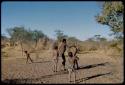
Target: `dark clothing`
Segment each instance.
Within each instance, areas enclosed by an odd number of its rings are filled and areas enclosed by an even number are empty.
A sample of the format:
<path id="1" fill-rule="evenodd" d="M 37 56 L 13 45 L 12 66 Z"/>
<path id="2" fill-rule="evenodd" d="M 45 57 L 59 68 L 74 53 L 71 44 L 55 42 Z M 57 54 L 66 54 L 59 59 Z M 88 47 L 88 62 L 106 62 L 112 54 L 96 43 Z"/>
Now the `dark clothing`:
<path id="1" fill-rule="evenodd" d="M 65 53 L 66 49 L 66 44 L 64 43 L 60 43 L 58 47 L 59 47 L 58 50 L 60 58 L 61 56 L 63 61 L 62 64 L 65 68 L 65 63 L 66 61 L 64 53 Z"/>
<path id="2" fill-rule="evenodd" d="M 62 63 L 64 67 L 65 65 L 65 63 L 66 61 L 64 53 L 63 52 L 62 57 L 63 62 Z"/>
<path id="3" fill-rule="evenodd" d="M 74 60 L 74 64 L 73 67 L 74 69 L 78 69 L 79 68 L 78 63 L 78 61 L 76 60 Z M 76 64 L 76 68 L 75 66 Z"/>

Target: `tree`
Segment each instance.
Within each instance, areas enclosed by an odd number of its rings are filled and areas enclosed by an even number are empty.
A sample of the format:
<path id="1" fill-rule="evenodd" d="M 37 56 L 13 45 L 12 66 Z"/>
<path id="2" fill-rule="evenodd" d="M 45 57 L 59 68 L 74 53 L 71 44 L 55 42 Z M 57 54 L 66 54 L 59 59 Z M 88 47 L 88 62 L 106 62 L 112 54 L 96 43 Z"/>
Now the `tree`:
<path id="1" fill-rule="evenodd" d="M 111 1 L 109 2 L 108 0 L 107 2 L 103 2 L 102 5 L 102 12 L 96 16 L 96 21 L 101 24 L 106 25 L 107 25 L 111 28 L 109 29 L 114 33 L 111 33 L 117 37 L 117 38 L 122 37 L 123 37 L 123 28 L 124 30 L 123 25 L 123 19 L 124 7 L 122 2 L 120 1 Z"/>
<path id="2" fill-rule="evenodd" d="M 26 45 L 26 42 L 29 46 L 30 45 L 29 42 L 35 42 L 35 49 L 37 45 L 39 39 L 42 38 L 46 37 L 48 40 L 48 38 L 42 31 L 38 30 L 33 30 L 33 31 L 29 29 L 30 30 L 28 30 L 23 27 L 15 27 L 7 29 L 8 34 L 11 36 L 11 40 L 10 38 L 11 42 L 13 42 L 14 45 L 15 42 L 19 42 L 21 46 L 22 50 L 22 56 L 23 54 L 23 48 L 22 44 L 25 43 Z"/>
<path id="3" fill-rule="evenodd" d="M 74 45 L 74 46 L 78 45 L 79 42 L 80 44 L 80 40 L 75 37 L 67 37 L 67 39 L 69 46 Z"/>
<path id="4" fill-rule="evenodd" d="M 69 40 L 73 42 L 77 41 L 81 41 L 79 40 L 75 37 L 68 37 Z"/>
<path id="5" fill-rule="evenodd" d="M 98 40 L 101 42 L 106 42 L 108 40 L 106 38 L 102 37 Z"/>
<path id="6" fill-rule="evenodd" d="M 55 30 L 58 42 L 59 40 L 60 42 L 63 38 L 67 38 L 67 35 L 64 35 L 62 31 L 60 30 Z"/>
<path id="7" fill-rule="evenodd" d="M 101 36 L 102 35 L 94 35 L 94 37 L 95 41 L 99 41 Z"/>
<path id="8" fill-rule="evenodd" d="M 37 43 L 39 39 L 44 37 L 45 36 L 42 31 L 33 30 L 35 31 L 31 32 L 32 36 L 32 39 L 36 42 L 35 47 L 37 46 Z"/>
<path id="9" fill-rule="evenodd" d="M 85 41 L 90 42 L 94 42 L 94 38 L 92 37 L 93 38 L 89 38 Z"/>
<path id="10" fill-rule="evenodd" d="M 4 35 L 2 34 L 1 34 L 1 40 L 4 40 L 8 38 Z"/>
<path id="11" fill-rule="evenodd" d="M 25 38 L 26 33 L 26 29 L 25 31 L 24 27 L 16 27 L 8 29 L 7 30 L 11 37 L 11 39 L 10 39 L 13 43 L 13 44 L 18 41 L 19 41 L 20 44 L 22 49 L 22 56 L 23 54 L 23 48 L 22 44 L 26 37 Z"/>
<path id="12" fill-rule="evenodd" d="M 94 37 L 93 37 L 95 41 L 102 42 L 104 42 L 108 40 L 104 37 L 101 37 L 101 35 L 94 35 Z"/>

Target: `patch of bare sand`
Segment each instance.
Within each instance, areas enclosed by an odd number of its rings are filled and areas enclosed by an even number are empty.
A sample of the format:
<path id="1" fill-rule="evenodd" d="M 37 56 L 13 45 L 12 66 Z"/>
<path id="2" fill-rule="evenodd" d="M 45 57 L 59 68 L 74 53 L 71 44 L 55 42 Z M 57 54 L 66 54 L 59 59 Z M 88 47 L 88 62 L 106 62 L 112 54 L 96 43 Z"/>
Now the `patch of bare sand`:
<path id="1" fill-rule="evenodd" d="M 7 81 L 11 80 L 11 82 L 16 83 L 69 83 L 68 80 L 68 72 L 62 72 L 60 71 L 56 73 L 53 72 L 52 68 L 53 64 L 52 62 L 51 51 L 47 50 L 39 53 L 39 57 L 36 58 L 36 55 L 34 54 L 31 55 L 35 62 L 35 63 L 26 64 L 25 61 L 26 63 L 25 57 L 22 58 L 20 54 L 13 56 L 18 56 L 18 58 L 6 59 L 2 59 L 2 79 L 3 81 Z M 76 83 L 122 83 L 123 81 L 123 59 L 118 58 L 117 60 L 112 58 L 109 56 L 103 54 L 93 53 L 88 53 L 84 54 L 78 54 L 79 58 L 79 63 L 80 69 L 76 70 Z M 60 61 L 59 63 L 61 63 Z"/>

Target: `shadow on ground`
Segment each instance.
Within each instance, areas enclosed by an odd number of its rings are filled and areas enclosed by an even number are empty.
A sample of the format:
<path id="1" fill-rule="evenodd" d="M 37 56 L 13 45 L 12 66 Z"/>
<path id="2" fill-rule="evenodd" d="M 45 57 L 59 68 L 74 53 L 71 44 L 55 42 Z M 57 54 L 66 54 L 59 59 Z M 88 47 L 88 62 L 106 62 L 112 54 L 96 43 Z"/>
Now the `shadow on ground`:
<path id="1" fill-rule="evenodd" d="M 27 79 L 7 79 L 3 81 L 4 83 L 13 84 L 21 84 L 32 83 L 34 81 L 39 81 L 41 78 L 33 79 L 25 78 Z M 87 80 L 88 80 L 98 77 L 106 75 L 108 75 L 112 74 L 110 71 L 109 73 L 97 74 L 89 77 L 83 78 L 76 80 L 76 82 L 77 84 L 81 82 L 83 82 L 83 83 Z M 46 77 L 48 76 L 48 77 L 53 75 L 48 75 Z M 43 81 L 38 82 L 41 83 L 43 83 Z M 46 78 L 45 77 L 44 75 L 42 78 Z"/>
<path id="2" fill-rule="evenodd" d="M 109 64 L 109 62 L 105 62 L 103 63 L 95 64 L 84 66 L 80 66 L 78 70 L 83 69 L 88 69 L 99 66 L 104 66 L 108 64 Z"/>
<path id="3" fill-rule="evenodd" d="M 42 76 L 39 78 L 32 78 L 18 79 L 6 79 L 3 81 L 1 82 L 8 83 L 16 84 L 21 83 L 26 83 L 34 81 L 36 81 L 40 80 L 44 78 L 50 78 L 56 75 L 68 74 L 68 71 L 58 71 L 58 72 L 51 74 Z M 99 66 L 106 66 L 104 65 L 109 64 L 109 62 L 105 62 L 103 63 L 95 64 L 84 66 L 80 66 L 78 70 L 83 69 L 88 69 Z M 94 75 L 89 77 L 83 78 L 76 80 L 77 83 L 83 82 L 83 81 L 87 80 L 101 76 L 106 75 L 108 75 L 112 73 L 110 72 L 108 73 L 106 73 Z M 36 63 L 42 63 L 49 62 L 51 61 L 47 61 L 43 62 L 33 62 Z M 42 80 L 41 83 L 43 83 Z"/>
<path id="4" fill-rule="evenodd" d="M 41 61 L 43 62 L 39 61 L 39 62 L 34 61 L 33 63 L 42 63 L 53 62 L 51 61 Z"/>
<path id="5" fill-rule="evenodd" d="M 92 79 L 98 77 L 106 75 L 111 75 L 113 73 L 109 72 L 107 73 L 97 74 L 89 77 L 83 78 L 76 80 L 77 83 L 84 82 L 84 81 Z"/>

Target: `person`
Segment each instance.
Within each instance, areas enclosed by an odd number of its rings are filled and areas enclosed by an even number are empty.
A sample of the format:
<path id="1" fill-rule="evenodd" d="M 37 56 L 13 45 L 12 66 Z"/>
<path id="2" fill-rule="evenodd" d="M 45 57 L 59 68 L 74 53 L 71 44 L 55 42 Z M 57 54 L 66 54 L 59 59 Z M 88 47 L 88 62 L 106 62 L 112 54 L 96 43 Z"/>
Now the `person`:
<path id="1" fill-rule="evenodd" d="M 26 54 L 27 59 L 26 63 L 28 63 L 28 58 L 33 64 L 33 61 L 30 56 L 30 54 L 26 51 L 23 52 Z"/>
<path id="2" fill-rule="evenodd" d="M 68 58 L 67 62 L 68 60 L 67 64 L 67 68 L 69 73 L 68 78 L 69 78 L 69 82 L 71 82 L 71 73 L 75 74 L 74 75 L 74 82 L 75 84 L 76 76 L 75 71 L 74 66 L 73 68 L 75 58 L 73 57 L 73 53 L 72 52 L 68 52 Z"/>
<path id="3" fill-rule="evenodd" d="M 73 68 L 75 69 L 79 69 L 78 60 L 79 60 L 78 56 L 75 55 L 74 58 L 74 63 Z M 76 68 L 75 66 L 76 64 Z"/>
<path id="4" fill-rule="evenodd" d="M 57 72 L 57 68 L 58 58 L 59 54 L 58 53 L 58 46 L 54 46 L 53 55 L 52 53 L 53 61 L 54 67 L 53 65 L 54 72 Z"/>
<path id="5" fill-rule="evenodd" d="M 65 55 L 64 54 L 66 50 L 66 45 L 67 47 L 66 43 L 66 39 L 63 39 L 59 45 L 58 47 L 59 57 L 62 57 L 62 65 L 64 70 L 66 70 L 65 68 L 66 58 L 65 60 Z"/>
<path id="6" fill-rule="evenodd" d="M 74 59 L 74 66 L 73 64 L 74 69 L 78 69 L 79 68 L 78 61 L 79 59 L 77 55 L 76 56 L 77 50 L 78 50 L 76 46 L 70 46 L 69 48 L 69 52 L 72 52 Z M 76 66 L 76 67 L 75 68 L 75 66 Z"/>

